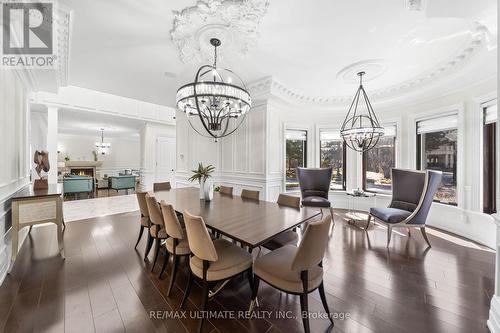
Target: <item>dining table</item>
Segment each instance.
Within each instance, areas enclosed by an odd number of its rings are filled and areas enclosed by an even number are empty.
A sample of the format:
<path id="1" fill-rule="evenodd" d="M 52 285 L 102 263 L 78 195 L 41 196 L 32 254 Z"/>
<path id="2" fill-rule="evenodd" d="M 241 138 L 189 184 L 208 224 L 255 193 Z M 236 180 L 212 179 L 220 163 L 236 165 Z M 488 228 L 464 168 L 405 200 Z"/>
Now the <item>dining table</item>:
<path id="1" fill-rule="evenodd" d="M 272 202 L 248 199 L 239 196 L 215 192 L 212 200 L 200 200 L 199 189 L 195 187 L 185 187 L 153 192 L 157 202 L 164 201 L 172 205 L 179 214 L 186 211 L 194 215 L 201 216 L 208 228 L 247 247 L 251 252 L 254 248 L 259 247 L 283 232 L 296 228 L 312 220 L 321 215 L 320 208 L 306 207 L 296 208 L 285 206 Z"/>

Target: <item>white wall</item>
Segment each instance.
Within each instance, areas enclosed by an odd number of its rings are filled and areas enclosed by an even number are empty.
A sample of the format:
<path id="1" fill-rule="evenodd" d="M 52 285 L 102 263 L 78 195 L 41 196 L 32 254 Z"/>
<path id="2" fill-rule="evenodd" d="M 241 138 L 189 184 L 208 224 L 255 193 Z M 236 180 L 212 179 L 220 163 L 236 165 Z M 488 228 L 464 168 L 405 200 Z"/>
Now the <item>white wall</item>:
<path id="1" fill-rule="evenodd" d="M 0 146 L 0 155 L 3 163 L 0 176 L 0 284 L 3 280 L 9 267 L 11 251 L 11 238 L 10 231 L 11 226 L 10 203 L 10 196 L 15 192 L 25 186 L 29 183 L 29 169 L 31 159 L 29 155 L 29 118 L 27 92 L 26 86 L 18 76 L 16 72 L 11 70 L 0 70 L 0 120 L 0 139 L 2 143 Z M 26 228 L 20 235 L 20 247 L 26 235 Z"/>
<path id="2" fill-rule="evenodd" d="M 110 174 L 114 174 L 125 169 L 140 169 L 140 138 L 138 134 L 137 136 L 115 137 L 105 137 L 105 141 L 111 144 L 110 153 L 105 155 L 98 155 L 98 160 L 102 162 L 102 166 L 97 169 L 101 175 L 105 173 Z M 95 143 L 101 139 L 96 136 L 86 135 L 80 135 L 65 133 L 59 133 L 58 140 L 58 161 L 64 161 L 65 156 L 69 156 L 71 161 L 93 161 L 94 159 L 92 152 L 95 148 Z"/>

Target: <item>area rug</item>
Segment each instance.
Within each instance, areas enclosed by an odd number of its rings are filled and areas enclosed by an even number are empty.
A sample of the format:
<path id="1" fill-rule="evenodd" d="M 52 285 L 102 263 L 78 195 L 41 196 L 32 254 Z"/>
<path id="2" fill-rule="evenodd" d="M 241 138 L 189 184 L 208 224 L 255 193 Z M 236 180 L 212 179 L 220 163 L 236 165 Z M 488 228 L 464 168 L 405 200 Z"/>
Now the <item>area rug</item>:
<path id="1" fill-rule="evenodd" d="M 131 195 L 126 195 L 107 197 L 89 199 L 81 200 L 67 201 L 63 203 L 64 222 L 69 222 L 115 214 L 137 211 L 139 209 L 135 193 Z"/>

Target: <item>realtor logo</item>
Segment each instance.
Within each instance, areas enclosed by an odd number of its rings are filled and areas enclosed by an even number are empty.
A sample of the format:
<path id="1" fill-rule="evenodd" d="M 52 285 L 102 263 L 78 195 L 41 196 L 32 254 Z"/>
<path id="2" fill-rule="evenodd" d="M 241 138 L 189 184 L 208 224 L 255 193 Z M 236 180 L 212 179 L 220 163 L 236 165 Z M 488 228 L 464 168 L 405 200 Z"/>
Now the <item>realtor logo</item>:
<path id="1" fill-rule="evenodd" d="M 49 2 L 9 2 L 2 5 L 2 66 L 13 67 L 21 67 L 42 68 L 52 67 L 54 62 L 53 49 L 53 3 Z"/>

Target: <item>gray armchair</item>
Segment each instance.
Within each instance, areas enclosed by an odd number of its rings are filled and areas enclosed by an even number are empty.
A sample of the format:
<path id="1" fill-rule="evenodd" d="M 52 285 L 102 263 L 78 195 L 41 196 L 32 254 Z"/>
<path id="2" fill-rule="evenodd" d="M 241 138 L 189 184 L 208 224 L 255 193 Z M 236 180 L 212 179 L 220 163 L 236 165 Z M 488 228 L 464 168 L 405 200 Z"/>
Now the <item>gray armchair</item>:
<path id="1" fill-rule="evenodd" d="M 418 171 L 398 169 L 392 169 L 392 198 L 391 202 L 387 208 L 371 208 L 370 213 L 368 217 L 366 229 L 368 229 L 372 217 L 388 227 L 387 246 L 389 246 L 393 227 L 412 227 L 420 229 L 423 237 L 429 246 L 431 246 L 426 234 L 425 229 L 426 219 L 432 203 L 435 194 L 441 182 L 442 176 L 442 172 L 429 170 L 425 171 Z"/>
<path id="2" fill-rule="evenodd" d="M 333 211 L 328 196 L 331 181 L 332 169 L 331 167 L 328 168 L 297 168 L 297 174 L 301 191 L 302 198 L 301 202 L 302 206 L 317 207 L 321 209 L 321 214 L 323 214 L 322 208 L 329 208 L 333 222 Z"/>

